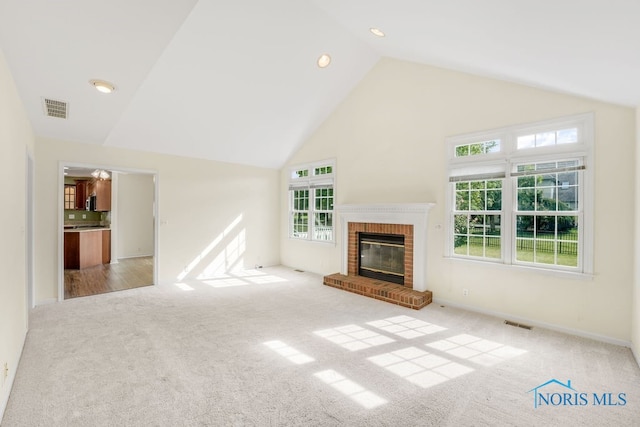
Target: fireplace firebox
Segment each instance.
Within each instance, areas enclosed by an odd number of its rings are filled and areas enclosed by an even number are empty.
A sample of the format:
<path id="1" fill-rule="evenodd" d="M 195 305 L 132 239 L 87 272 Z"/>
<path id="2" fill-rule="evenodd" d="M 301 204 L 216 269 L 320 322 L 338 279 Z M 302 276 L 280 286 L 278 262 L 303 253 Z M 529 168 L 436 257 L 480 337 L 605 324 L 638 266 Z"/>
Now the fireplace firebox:
<path id="1" fill-rule="evenodd" d="M 359 254 L 358 259 L 358 274 L 362 276 L 399 284 L 404 286 L 405 266 L 405 239 L 404 235 L 392 234 L 368 233 L 361 233 L 358 233 L 358 250 Z"/>

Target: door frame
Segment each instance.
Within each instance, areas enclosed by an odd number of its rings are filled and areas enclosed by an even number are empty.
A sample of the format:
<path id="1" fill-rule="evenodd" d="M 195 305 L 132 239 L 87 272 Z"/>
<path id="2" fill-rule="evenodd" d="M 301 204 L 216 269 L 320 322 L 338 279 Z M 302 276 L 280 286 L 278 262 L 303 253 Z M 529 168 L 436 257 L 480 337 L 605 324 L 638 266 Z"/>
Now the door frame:
<path id="1" fill-rule="evenodd" d="M 34 253 L 34 214 L 35 166 L 34 157 L 28 148 L 26 152 L 25 185 L 25 202 L 26 206 L 25 231 L 25 240 L 26 280 L 27 288 L 25 297 L 27 309 L 26 312 L 26 324 L 28 330 L 29 322 L 29 311 L 35 307 L 35 284 Z"/>
<path id="2" fill-rule="evenodd" d="M 153 285 L 158 284 L 158 271 L 159 267 L 158 258 L 159 246 L 158 242 L 159 226 L 158 216 L 159 184 L 159 174 L 157 170 L 141 169 L 109 165 L 100 165 L 92 163 L 83 163 L 67 161 L 59 161 L 58 176 L 58 260 L 58 301 L 64 301 L 64 176 L 65 167 L 69 167 L 91 169 L 104 169 L 110 171 L 134 174 L 139 174 L 152 175 L 154 184 L 153 214 L 153 232 L 154 236 L 153 263 Z M 112 202 L 117 193 L 117 188 L 112 193 Z"/>

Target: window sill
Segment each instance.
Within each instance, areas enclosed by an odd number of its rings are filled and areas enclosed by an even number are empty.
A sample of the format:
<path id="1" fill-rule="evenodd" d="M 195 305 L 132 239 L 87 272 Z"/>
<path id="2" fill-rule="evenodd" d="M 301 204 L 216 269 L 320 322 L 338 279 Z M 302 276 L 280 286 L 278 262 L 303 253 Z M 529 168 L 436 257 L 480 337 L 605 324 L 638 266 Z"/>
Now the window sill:
<path id="1" fill-rule="evenodd" d="M 470 263 L 487 267 L 515 271 L 523 271 L 561 278 L 585 281 L 591 281 L 595 278 L 595 274 L 578 272 L 556 269 L 552 269 L 515 264 L 507 264 L 497 261 L 487 261 L 464 258 L 445 256 L 444 259 L 456 263 Z"/>

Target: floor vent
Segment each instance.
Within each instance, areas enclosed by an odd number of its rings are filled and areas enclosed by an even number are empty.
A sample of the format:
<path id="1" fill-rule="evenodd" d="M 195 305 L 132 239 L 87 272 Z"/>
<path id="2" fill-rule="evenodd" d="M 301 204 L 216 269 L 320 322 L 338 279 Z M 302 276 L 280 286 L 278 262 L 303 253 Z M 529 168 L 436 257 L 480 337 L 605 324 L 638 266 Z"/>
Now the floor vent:
<path id="1" fill-rule="evenodd" d="M 62 101 L 43 98 L 43 102 L 46 115 L 50 117 L 60 118 L 65 119 L 67 118 L 68 105 L 66 102 Z"/>
<path id="2" fill-rule="evenodd" d="M 305 271 L 298 269 L 294 269 L 295 272 L 301 272 L 301 273 Z"/>
<path id="3" fill-rule="evenodd" d="M 527 330 L 531 330 L 532 328 L 532 326 L 527 325 L 505 320 L 504 323 L 510 326 L 512 326 L 522 328 Z"/>

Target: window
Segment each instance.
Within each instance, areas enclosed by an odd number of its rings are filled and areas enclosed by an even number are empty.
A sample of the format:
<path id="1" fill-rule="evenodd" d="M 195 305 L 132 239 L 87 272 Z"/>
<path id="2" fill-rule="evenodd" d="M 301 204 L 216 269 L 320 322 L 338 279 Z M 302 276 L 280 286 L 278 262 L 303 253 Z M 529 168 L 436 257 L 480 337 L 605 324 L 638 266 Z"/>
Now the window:
<path id="1" fill-rule="evenodd" d="M 477 256 L 488 258 L 501 258 L 501 241 L 500 236 L 502 216 L 501 212 L 502 198 L 502 180 L 480 180 L 474 181 L 456 182 L 456 205 L 454 211 L 454 254 Z"/>
<path id="2" fill-rule="evenodd" d="M 500 129 L 486 133 L 457 136 L 448 139 L 449 155 L 449 223 L 448 254 L 453 257 L 582 273 L 592 273 L 592 239 L 593 231 L 591 186 L 593 117 L 589 114 L 555 120 Z"/>
<path id="3" fill-rule="evenodd" d="M 334 242 L 334 234 L 333 210 L 334 202 L 334 182 L 335 166 L 333 161 L 326 161 L 320 163 L 294 167 L 291 172 L 289 183 L 290 213 L 290 221 L 289 236 L 293 238 L 317 241 Z"/>

